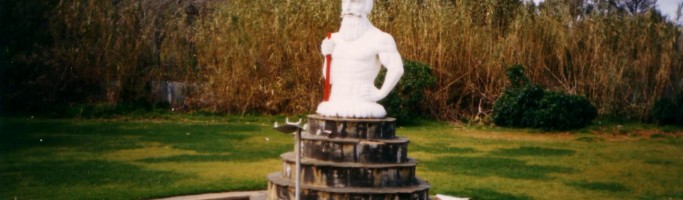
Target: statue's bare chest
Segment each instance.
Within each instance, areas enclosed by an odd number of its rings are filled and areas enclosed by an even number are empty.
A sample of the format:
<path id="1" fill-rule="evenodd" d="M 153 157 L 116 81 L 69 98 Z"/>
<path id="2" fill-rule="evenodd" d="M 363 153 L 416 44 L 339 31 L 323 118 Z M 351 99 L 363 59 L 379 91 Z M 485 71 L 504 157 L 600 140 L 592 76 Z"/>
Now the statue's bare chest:
<path id="1" fill-rule="evenodd" d="M 335 44 L 335 48 L 333 54 L 333 59 L 346 59 L 358 61 L 373 61 L 377 59 L 378 51 L 378 45 L 376 41 L 372 41 L 361 38 L 355 41 L 349 42 L 341 40 Z"/>

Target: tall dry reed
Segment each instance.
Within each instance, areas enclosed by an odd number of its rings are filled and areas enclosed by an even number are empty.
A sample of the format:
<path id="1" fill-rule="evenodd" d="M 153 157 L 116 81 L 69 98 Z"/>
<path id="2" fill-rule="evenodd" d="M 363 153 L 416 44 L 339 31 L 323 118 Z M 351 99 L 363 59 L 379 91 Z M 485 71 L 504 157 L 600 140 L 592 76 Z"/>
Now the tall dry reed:
<path id="1" fill-rule="evenodd" d="M 298 1 L 290 0 L 208 0 L 202 1 L 62 0 L 54 10 L 50 30 L 54 36 L 54 44 L 48 53 L 50 66 L 100 89 L 93 101 L 126 101 L 149 98 L 146 91 L 150 82 L 168 80 L 188 82 L 197 87 L 186 103 L 192 108 L 233 113 L 299 113 L 312 112 L 320 99 L 322 57 L 319 52 L 319 45 L 326 32 L 337 30 L 339 23 L 339 0 Z M 625 116 L 640 119 L 647 118 L 649 110 L 656 99 L 679 91 L 683 66 L 676 39 L 680 33 L 676 26 L 663 20 L 657 11 L 634 16 L 602 8 L 584 12 L 561 1 L 553 1 L 540 7 L 524 4 L 514 0 L 454 1 L 432 0 L 377 0 L 371 19 L 376 26 L 393 35 L 404 58 L 430 64 L 438 80 L 437 87 L 425 92 L 428 100 L 423 105 L 431 115 L 440 119 L 453 120 L 489 114 L 493 103 L 508 84 L 504 74 L 506 67 L 515 64 L 524 64 L 532 80 L 550 89 L 585 95 L 599 108 L 601 114 Z"/>

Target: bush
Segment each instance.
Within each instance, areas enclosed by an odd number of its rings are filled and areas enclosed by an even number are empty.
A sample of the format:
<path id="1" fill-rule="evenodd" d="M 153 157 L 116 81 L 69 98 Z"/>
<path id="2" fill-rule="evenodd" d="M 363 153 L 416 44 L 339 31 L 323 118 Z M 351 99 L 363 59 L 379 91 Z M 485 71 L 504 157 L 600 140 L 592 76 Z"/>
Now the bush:
<path id="1" fill-rule="evenodd" d="M 416 117 L 424 116 L 421 107 L 424 96 L 424 92 L 426 89 L 434 87 L 436 83 L 436 79 L 432 73 L 429 65 L 413 61 L 404 61 L 404 74 L 392 92 L 384 99 L 380 101 L 387 111 L 387 116 L 394 117 L 397 119 L 397 123 L 404 124 L 412 119 Z M 387 70 L 382 70 L 376 81 L 376 85 L 380 86 Z"/>
<path id="2" fill-rule="evenodd" d="M 576 95 L 570 95 L 558 92 L 547 92 L 543 97 L 539 103 L 537 108 L 532 115 L 533 116 L 531 126 L 533 127 L 551 130 L 565 130 L 585 127 L 590 124 L 591 121 L 597 117 L 597 110 L 585 97 Z"/>
<path id="3" fill-rule="evenodd" d="M 654 105 L 651 114 L 652 120 L 661 125 L 679 125 L 679 126 L 683 125 L 683 94 L 679 94 L 678 97 L 670 98 L 662 98 L 657 101 Z"/>
<path id="4" fill-rule="evenodd" d="M 597 117 L 597 110 L 584 96 L 571 95 L 558 92 L 547 92 L 538 86 L 530 82 L 524 74 L 523 66 L 519 65 L 509 67 L 506 74 L 511 83 L 511 87 L 505 90 L 503 94 L 495 103 L 492 117 L 495 124 L 500 126 L 515 127 L 525 127 L 540 128 L 546 130 L 565 130 L 579 128 L 587 126 L 591 121 Z"/>
<path id="5" fill-rule="evenodd" d="M 510 88 L 504 91 L 504 94 L 498 99 L 494 105 L 493 116 L 492 116 L 494 123 L 500 126 L 517 127 L 526 127 L 530 124 L 534 124 L 531 120 L 535 118 L 530 111 L 535 110 L 539 106 L 538 104 L 544 96 L 545 91 L 539 87 L 534 85 L 531 85 L 519 88 Z"/>

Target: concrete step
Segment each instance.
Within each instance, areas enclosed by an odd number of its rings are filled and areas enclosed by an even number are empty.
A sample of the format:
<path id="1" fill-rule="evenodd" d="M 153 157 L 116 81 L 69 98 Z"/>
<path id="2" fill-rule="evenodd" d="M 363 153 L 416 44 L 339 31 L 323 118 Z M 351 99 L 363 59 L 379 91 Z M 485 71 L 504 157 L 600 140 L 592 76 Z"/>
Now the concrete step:
<path id="1" fill-rule="evenodd" d="M 367 119 L 342 118 L 330 117 L 325 117 L 315 114 L 313 115 L 308 115 L 308 131 L 303 134 L 306 135 L 311 135 L 324 136 L 332 138 L 347 138 L 370 139 L 392 139 L 396 137 L 395 132 L 395 118 Z"/>
<path id="2" fill-rule="evenodd" d="M 428 192 L 430 187 L 429 183 L 418 179 L 416 184 L 412 186 L 402 187 L 376 187 L 370 188 L 366 187 L 362 188 L 356 187 L 345 187 L 341 188 L 313 186 L 304 184 L 301 186 L 302 190 L 301 195 L 301 200 L 317 200 L 321 199 L 336 200 L 357 199 L 361 200 L 382 199 L 419 200 L 425 200 L 429 199 Z M 274 173 L 267 176 L 269 180 L 268 193 L 268 199 L 276 200 L 294 199 L 295 193 L 295 183 L 290 180 L 283 177 L 281 173 Z"/>
<path id="3" fill-rule="evenodd" d="M 410 159 L 406 162 L 402 163 L 366 163 L 336 162 L 324 161 L 307 158 L 303 158 L 301 166 L 301 175 L 303 182 L 309 185 L 333 187 L 399 187 L 416 185 L 415 170 L 417 163 L 414 159 Z M 282 173 L 287 179 L 295 180 L 295 173 L 296 169 L 295 160 L 295 153 L 289 152 L 281 155 L 283 162 L 283 168 Z"/>
<path id="4" fill-rule="evenodd" d="M 377 163 L 400 163 L 408 161 L 407 154 L 408 140 L 404 138 L 384 139 L 376 139 L 372 140 L 351 138 L 330 138 L 323 136 L 316 136 L 308 135 L 302 137 L 302 155 L 308 158 L 312 158 L 325 161 L 342 162 Z"/>

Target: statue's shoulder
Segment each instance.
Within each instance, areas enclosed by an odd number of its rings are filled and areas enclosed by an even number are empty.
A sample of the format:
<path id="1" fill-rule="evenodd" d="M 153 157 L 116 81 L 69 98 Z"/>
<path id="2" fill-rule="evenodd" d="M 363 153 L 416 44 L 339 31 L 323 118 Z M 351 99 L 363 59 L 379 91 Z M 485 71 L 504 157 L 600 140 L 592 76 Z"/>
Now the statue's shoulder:
<path id="1" fill-rule="evenodd" d="M 381 30 L 375 27 L 373 27 L 373 28 L 369 30 L 371 34 L 375 37 L 382 39 L 392 40 L 393 42 L 393 36 L 388 33 Z"/>
<path id="2" fill-rule="evenodd" d="M 371 30 L 370 34 L 372 38 L 371 40 L 376 42 L 376 44 L 384 50 L 395 51 L 396 49 L 396 43 L 392 35 L 379 29 L 375 28 Z"/>
<path id="3" fill-rule="evenodd" d="M 368 32 L 371 40 L 383 45 L 391 45 L 395 44 L 395 42 L 393 36 L 377 28 L 373 28 Z"/>

